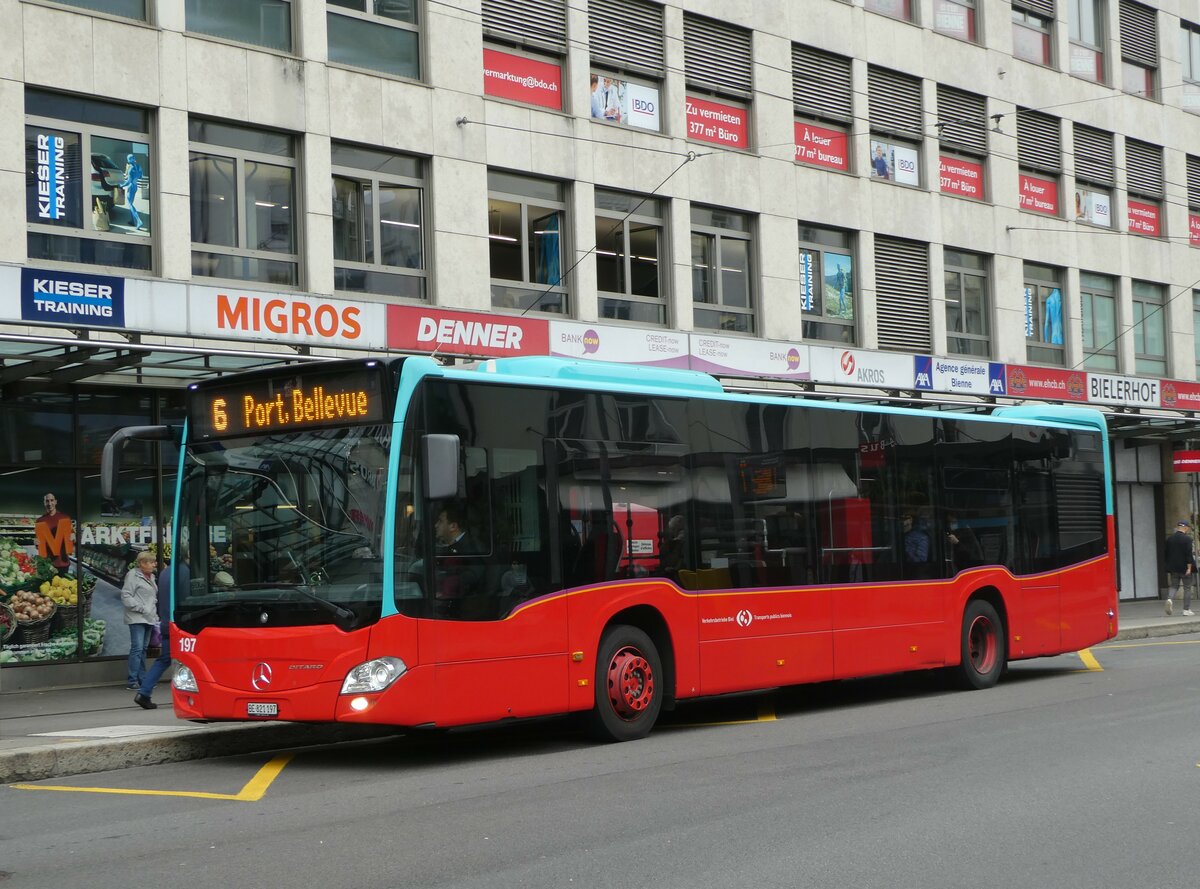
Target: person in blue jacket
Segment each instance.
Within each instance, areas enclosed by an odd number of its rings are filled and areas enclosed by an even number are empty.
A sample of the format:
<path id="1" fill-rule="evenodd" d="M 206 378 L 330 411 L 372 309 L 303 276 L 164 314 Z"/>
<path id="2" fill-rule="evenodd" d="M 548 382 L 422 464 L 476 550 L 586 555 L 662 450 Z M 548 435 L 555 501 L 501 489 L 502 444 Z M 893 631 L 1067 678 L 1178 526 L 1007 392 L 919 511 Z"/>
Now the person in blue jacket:
<path id="1" fill-rule="evenodd" d="M 156 709 L 158 705 L 152 701 L 153 690 L 166 669 L 172 664 L 169 630 L 171 619 L 172 585 L 173 569 L 168 565 L 159 578 L 157 601 L 157 607 L 161 630 L 161 651 L 159 656 L 147 671 L 134 699 L 136 704 L 145 709 Z M 188 562 L 186 545 L 181 545 L 180 550 L 182 558 L 177 570 L 182 587 L 187 590 L 190 586 L 190 571 Z"/>
<path id="2" fill-rule="evenodd" d="M 140 229 L 144 227 L 135 205 L 135 198 L 141 178 L 145 175 L 143 169 L 138 162 L 135 155 L 131 153 L 127 155 L 127 164 L 124 178 L 120 185 L 125 191 L 126 202 L 129 209 L 132 223 L 134 227 Z"/>

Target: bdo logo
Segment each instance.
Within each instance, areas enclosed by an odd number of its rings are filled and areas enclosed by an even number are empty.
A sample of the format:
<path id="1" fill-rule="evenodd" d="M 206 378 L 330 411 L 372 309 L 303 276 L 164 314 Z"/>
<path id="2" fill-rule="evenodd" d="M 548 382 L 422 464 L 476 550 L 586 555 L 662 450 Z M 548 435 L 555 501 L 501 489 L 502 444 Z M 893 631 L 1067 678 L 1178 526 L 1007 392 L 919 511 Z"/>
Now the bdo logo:
<path id="1" fill-rule="evenodd" d="M 649 114 L 653 114 L 657 111 L 655 103 L 649 100 L 636 97 L 633 101 L 633 111 Z"/>

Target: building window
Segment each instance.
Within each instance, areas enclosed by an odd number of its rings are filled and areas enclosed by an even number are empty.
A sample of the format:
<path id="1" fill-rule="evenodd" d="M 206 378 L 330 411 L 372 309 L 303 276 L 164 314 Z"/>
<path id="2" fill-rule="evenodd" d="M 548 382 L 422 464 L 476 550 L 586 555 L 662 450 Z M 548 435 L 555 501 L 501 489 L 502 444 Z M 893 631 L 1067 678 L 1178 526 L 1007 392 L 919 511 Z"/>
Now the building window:
<path id="1" fill-rule="evenodd" d="M 1018 109 L 1016 126 L 1018 145 L 1019 175 L 1019 206 L 1021 210 L 1059 217 L 1062 213 L 1061 202 L 1059 198 L 1062 167 L 1061 134 L 1061 121 L 1057 118 L 1027 109 Z"/>
<path id="2" fill-rule="evenodd" d="M 656 131 L 661 131 L 661 84 L 666 70 L 663 5 L 642 0 L 591 0 L 588 5 L 589 45 L 593 65 L 598 69 L 591 72 L 590 114 L 593 119 Z"/>
<path id="3" fill-rule="evenodd" d="M 1099 83 L 1105 83 L 1103 43 L 1104 39 L 1103 23 L 1104 19 L 1103 0 L 1068 0 L 1069 37 L 1070 41 L 1070 74 Z"/>
<path id="4" fill-rule="evenodd" d="M 1183 88 L 1182 107 L 1186 110 L 1200 114 L 1200 26 L 1182 21 L 1180 32 Z"/>
<path id="5" fill-rule="evenodd" d="M 497 308 L 566 314 L 570 312 L 568 289 L 562 281 L 566 209 L 563 184 L 556 182 L 497 171 L 488 171 L 489 198 L 488 209 L 490 269 L 492 305 Z"/>
<path id="6" fill-rule="evenodd" d="M 485 43 L 483 55 L 484 95 L 559 111 L 564 110 L 562 65 L 567 48 L 566 0 L 482 0 L 481 16 Z"/>
<path id="7" fill-rule="evenodd" d="M 971 42 L 977 42 L 975 0 L 934 0 L 934 30 L 947 35 Z"/>
<path id="8" fill-rule="evenodd" d="M 146 0 L 55 0 L 55 2 L 123 17 L 144 21 L 146 17 Z"/>
<path id="9" fill-rule="evenodd" d="M 750 147 L 749 109 L 753 91 L 752 35 L 749 30 L 695 15 L 684 13 L 684 56 L 687 91 L 685 98 L 685 116 L 687 128 L 687 138 L 731 148 L 746 149 Z"/>
<path id="10" fill-rule="evenodd" d="M 417 158 L 335 143 L 332 147 L 332 206 L 335 271 L 335 288 L 340 291 L 367 292 L 422 300 L 426 295 L 422 163 Z"/>
<path id="11" fill-rule="evenodd" d="M 1186 158 L 1188 213 L 1188 242 L 1191 247 L 1200 247 L 1200 157 L 1188 154 Z"/>
<path id="12" fill-rule="evenodd" d="M 291 12 L 291 0 L 185 0 L 186 28 L 189 32 L 197 33 L 288 52 L 292 51 Z"/>
<path id="13" fill-rule="evenodd" d="M 921 92 L 921 82 L 919 78 L 880 68 L 870 67 L 868 71 L 868 91 L 871 143 L 871 177 L 912 186 L 920 186 L 920 144 L 923 114 Z"/>
<path id="14" fill-rule="evenodd" d="M 1200 290 L 1193 290 L 1193 319 L 1194 351 L 1196 370 L 1196 377 L 1200 380 Z"/>
<path id="15" fill-rule="evenodd" d="M 666 323 L 665 289 L 662 275 L 663 261 L 666 255 L 663 207 L 659 200 L 597 189 L 595 194 L 596 208 L 596 260 L 599 317 L 604 318 L 658 324 Z"/>
<path id="16" fill-rule="evenodd" d="M 1124 92 L 1150 99 L 1157 99 L 1156 84 L 1158 61 L 1156 11 L 1132 0 L 1121 0 L 1119 8 L 1119 24 L 1122 64 L 1122 88 Z"/>
<path id="17" fill-rule="evenodd" d="M 864 5 L 866 9 L 888 16 L 906 21 L 913 21 L 913 5 L 911 0 L 865 0 Z"/>
<path id="18" fill-rule="evenodd" d="M 821 340 L 851 345 L 856 343 L 855 307 L 856 301 L 856 282 L 850 232 L 811 226 L 801 221 L 799 225 L 800 299 L 803 322 L 802 334 L 805 339 Z"/>
<path id="19" fill-rule="evenodd" d="M 296 168 L 294 139 L 289 135 L 197 119 L 189 120 L 190 201 L 193 275 L 293 286 L 299 283 L 297 247 Z"/>
<path id="20" fill-rule="evenodd" d="M 1026 360 L 1033 364 L 1065 365 L 1065 345 L 1066 313 L 1062 293 L 1062 271 L 1052 267 L 1026 262 L 1024 266 L 1024 280 Z"/>
<path id="21" fill-rule="evenodd" d="M 128 106 L 30 89 L 26 91 L 25 139 L 27 251 L 30 259 L 144 270 L 152 269 L 151 239 L 154 217 L 151 204 L 155 172 L 152 165 L 149 112 Z"/>
<path id="22" fill-rule="evenodd" d="M 938 84 L 937 90 L 937 128 L 939 136 L 939 188 L 941 192 L 977 200 L 985 200 L 985 162 L 988 149 L 988 129 L 985 97 Z"/>
<path id="23" fill-rule="evenodd" d="M 981 255 L 946 249 L 944 253 L 944 270 L 947 342 L 947 353 L 987 358 L 990 354 L 990 341 L 988 315 L 990 310 L 987 259 Z"/>
<path id="24" fill-rule="evenodd" d="M 1127 137 L 1126 142 L 1126 165 L 1128 194 L 1127 207 L 1127 226 L 1130 233 L 1159 237 L 1164 235 L 1163 216 L 1164 185 L 1163 148 Z"/>
<path id="25" fill-rule="evenodd" d="M 853 120 L 852 64 L 850 58 L 803 46 L 792 44 L 792 61 L 793 102 L 796 118 L 794 125 L 796 151 L 795 162 L 844 171 L 850 171 L 849 135 Z"/>
<path id="26" fill-rule="evenodd" d="M 1048 4 L 1049 10 L 1042 8 L 1043 3 L 1024 3 L 1015 0 L 1012 4 L 1013 39 L 1013 56 L 1048 67 L 1053 64 L 1053 0 Z"/>
<path id="27" fill-rule="evenodd" d="M 329 61 L 415 79 L 420 79 L 420 37 L 417 13 L 417 0 L 328 0 L 327 24 Z"/>
<path id="28" fill-rule="evenodd" d="M 1115 281 L 1107 276 L 1081 272 L 1080 277 L 1082 337 L 1084 353 L 1084 367 L 1089 370 L 1114 371 L 1118 369 L 1116 342 Z"/>
<path id="29" fill-rule="evenodd" d="M 1163 286 L 1134 280 L 1132 286 L 1133 328 L 1135 359 L 1135 373 L 1154 376 L 1166 375 L 1167 359 Z"/>
<path id="30" fill-rule="evenodd" d="M 926 243 L 876 235 L 874 239 L 876 311 L 879 348 L 900 352 L 929 354 L 932 348 L 929 249 Z"/>
<path id="31" fill-rule="evenodd" d="M 752 246 L 750 217 L 722 209 L 693 206 L 691 212 L 692 281 L 694 308 L 694 325 L 697 329 L 755 333 L 753 272 L 751 258 Z"/>
<path id="32" fill-rule="evenodd" d="M 1076 183 L 1073 212 L 1075 221 L 1108 228 L 1112 228 L 1111 197 L 1115 183 L 1113 143 L 1113 137 L 1110 133 L 1074 124 L 1074 139 Z"/>

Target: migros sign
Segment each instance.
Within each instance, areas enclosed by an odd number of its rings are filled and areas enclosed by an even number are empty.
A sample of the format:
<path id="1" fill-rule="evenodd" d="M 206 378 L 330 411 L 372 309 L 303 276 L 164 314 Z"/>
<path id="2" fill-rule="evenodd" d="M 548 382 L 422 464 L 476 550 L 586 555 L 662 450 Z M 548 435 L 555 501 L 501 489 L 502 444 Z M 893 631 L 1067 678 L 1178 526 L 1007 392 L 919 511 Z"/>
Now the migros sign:
<path id="1" fill-rule="evenodd" d="M 211 288 L 203 288 L 192 292 L 190 331 L 193 335 L 246 338 L 262 340 L 375 348 L 382 346 L 386 307 L 380 304 L 362 303 L 300 295 L 230 293 Z"/>

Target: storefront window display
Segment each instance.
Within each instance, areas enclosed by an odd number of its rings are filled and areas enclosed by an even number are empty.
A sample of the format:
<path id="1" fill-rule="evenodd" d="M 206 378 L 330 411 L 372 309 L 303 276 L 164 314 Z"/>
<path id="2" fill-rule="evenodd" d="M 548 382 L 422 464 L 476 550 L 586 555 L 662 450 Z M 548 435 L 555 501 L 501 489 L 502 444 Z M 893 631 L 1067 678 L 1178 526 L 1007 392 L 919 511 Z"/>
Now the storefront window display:
<path id="1" fill-rule="evenodd" d="M 169 559 L 167 518 L 172 507 L 175 453 L 159 453 L 139 445 L 128 450 L 118 501 L 101 500 L 97 468 L 103 443 L 118 425 L 171 421 L 177 396 L 121 389 L 63 388 L 12 397 L 0 411 L 6 427 L 21 422 L 20 449 L 9 442 L 0 451 L 0 638 L 0 664 L 4 667 L 125 656 L 130 648 L 120 597 L 121 582 L 140 551 L 148 550 Z"/>

